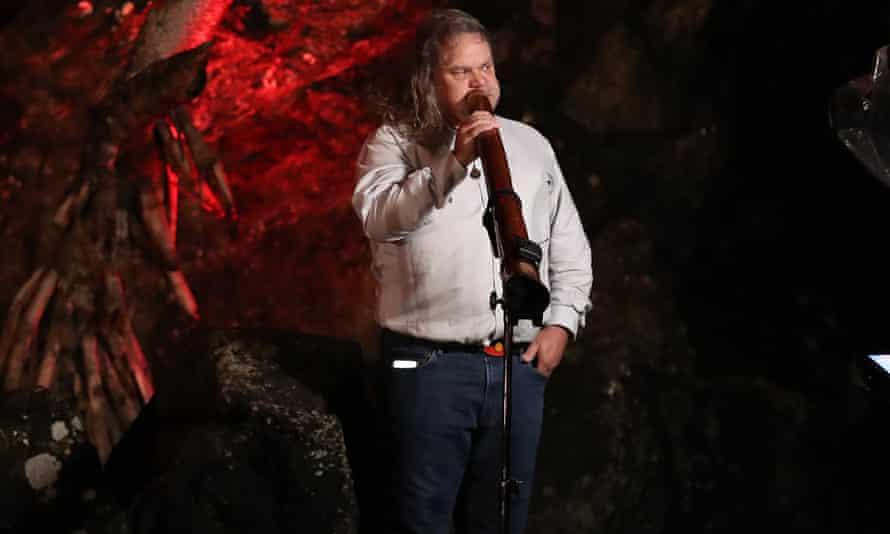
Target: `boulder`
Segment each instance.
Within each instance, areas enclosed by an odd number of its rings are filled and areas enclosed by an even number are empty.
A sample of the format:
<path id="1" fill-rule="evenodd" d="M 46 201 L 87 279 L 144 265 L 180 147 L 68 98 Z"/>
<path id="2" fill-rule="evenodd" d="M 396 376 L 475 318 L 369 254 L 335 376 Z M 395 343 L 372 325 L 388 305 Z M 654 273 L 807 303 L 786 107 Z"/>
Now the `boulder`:
<path id="1" fill-rule="evenodd" d="M 233 533 L 238 532 L 303 532 L 348 533 L 356 530 L 357 508 L 341 422 L 330 410 L 331 403 L 320 393 L 326 380 L 332 384 L 337 380 L 321 377 L 335 365 L 338 358 L 324 360 L 325 351 L 352 350 L 352 344 L 294 334 L 231 330 L 205 333 L 176 357 L 177 367 L 160 371 L 158 392 L 111 455 L 108 463 L 106 494 L 115 496 L 115 501 L 94 518 L 89 532 L 130 532 L 142 534 L 169 532 Z M 311 387 L 286 370 L 315 369 L 304 374 Z M 299 346 L 319 349 L 313 352 L 291 352 Z M 299 362 L 313 361 L 303 369 Z"/>

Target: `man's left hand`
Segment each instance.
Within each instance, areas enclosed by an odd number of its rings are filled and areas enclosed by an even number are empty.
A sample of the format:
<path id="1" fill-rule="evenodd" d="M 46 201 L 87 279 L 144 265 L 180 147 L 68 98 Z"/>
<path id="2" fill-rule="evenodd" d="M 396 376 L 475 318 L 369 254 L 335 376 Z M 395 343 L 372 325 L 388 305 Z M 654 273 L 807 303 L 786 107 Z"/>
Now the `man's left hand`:
<path id="1" fill-rule="evenodd" d="M 527 349 L 521 356 L 521 360 L 527 363 L 532 362 L 537 356 L 537 370 L 542 374 L 546 376 L 550 375 L 560 363 L 569 340 L 569 332 L 560 326 L 550 325 L 542 328 Z"/>

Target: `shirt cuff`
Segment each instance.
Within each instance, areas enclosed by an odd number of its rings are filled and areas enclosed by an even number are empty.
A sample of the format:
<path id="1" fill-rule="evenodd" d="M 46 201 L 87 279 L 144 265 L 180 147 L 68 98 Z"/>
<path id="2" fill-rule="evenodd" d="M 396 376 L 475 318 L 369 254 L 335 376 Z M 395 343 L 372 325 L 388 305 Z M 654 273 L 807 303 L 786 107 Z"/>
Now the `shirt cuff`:
<path id="1" fill-rule="evenodd" d="M 549 318 L 546 322 L 546 326 L 560 326 L 568 330 L 572 338 L 576 338 L 580 319 L 580 315 L 573 307 L 564 305 L 551 305 Z"/>
<path id="2" fill-rule="evenodd" d="M 435 206 L 440 209 L 444 207 L 448 197 L 451 192 L 458 183 L 466 177 L 467 170 L 454 155 L 450 150 L 444 157 L 430 165 L 431 176 L 430 187 Z"/>

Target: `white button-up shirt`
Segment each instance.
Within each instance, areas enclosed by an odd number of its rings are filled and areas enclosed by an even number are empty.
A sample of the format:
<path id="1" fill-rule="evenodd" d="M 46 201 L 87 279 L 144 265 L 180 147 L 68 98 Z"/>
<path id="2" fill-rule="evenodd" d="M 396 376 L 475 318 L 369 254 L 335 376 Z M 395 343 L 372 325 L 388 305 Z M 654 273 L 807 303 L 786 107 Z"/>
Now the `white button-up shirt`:
<path id="1" fill-rule="evenodd" d="M 503 335 L 502 307 L 491 308 L 490 294 L 502 295 L 500 260 L 494 256 L 490 238 L 482 222 L 488 198 L 484 175 L 472 178 L 470 168 L 483 169 L 479 159 L 466 168 L 453 156 L 450 145 L 434 151 L 403 138 L 394 127 L 383 125 L 366 140 L 357 162 L 357 181 L 352 202 L 371 244 L 373 273 L 378 283 L 377 319 L 380 325 L 395 331 L 431 340 L 484 344 Z M 520 122 L 497 117 L 515 191 L 519 195 L 529 238 L 540 246 L 544 255 L 539 267 L 540 279 L 550 291 L 550 304 L 544 314 L 544 324 L 561 325 L 575 335 L 589 307 L 592 278 L 590 247 L 550 143 L 538 131 Z M 516 341 L 531 341 L 538 330 L 528 321 L 520 321 L 514 331 Z"/>

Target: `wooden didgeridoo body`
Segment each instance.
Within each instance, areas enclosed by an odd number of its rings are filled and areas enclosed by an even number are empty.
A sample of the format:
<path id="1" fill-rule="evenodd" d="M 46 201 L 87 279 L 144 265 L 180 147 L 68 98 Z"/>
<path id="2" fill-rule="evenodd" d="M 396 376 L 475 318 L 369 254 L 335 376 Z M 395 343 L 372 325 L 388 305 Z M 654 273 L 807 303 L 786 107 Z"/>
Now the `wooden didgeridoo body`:
<path id="1" fill-rule="evenodd" d="M 536 325 L 541 325 L 543 312 L 549 303 L 549 292 L 540 279 L 538 268 L 541 257 L 541 248 L 529 239 L 526 225 L 522 215 L 521 200 L 514 190 L 504 147 L 499 131 L 495 129 L 483 132 L 476 137 L 476 148 L 483 165 L 489 198 L 489 208 L 492 212 L 495 252 L 502 260 L 501 272 L 504 289 L 504 302 L 505 310 L 513 321 L 530 318 Z M 481 111 L 492 112 L 490 101 L 483 93 L 468 94 L 467 101 L 470 112 Z"/>

